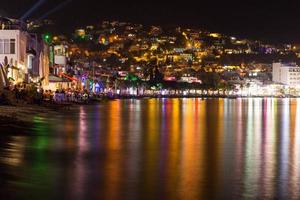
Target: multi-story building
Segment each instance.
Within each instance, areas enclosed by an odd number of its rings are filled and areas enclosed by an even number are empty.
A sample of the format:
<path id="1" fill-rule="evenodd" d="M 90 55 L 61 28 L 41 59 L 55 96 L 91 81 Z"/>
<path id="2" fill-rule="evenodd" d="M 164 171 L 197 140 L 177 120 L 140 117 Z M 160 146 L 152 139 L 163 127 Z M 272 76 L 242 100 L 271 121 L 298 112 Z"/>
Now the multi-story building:
<path id="1" fill-rule="evenodd" d="M 273 78 L 272 77 L 273 82 L 280 83 L 282 84 L 295 86 L 296 85 L 300 85 L 300 67 L 294 63 L 284 63 L 278 62 L 280 63 L 273 63 L 273 68 L 272 72 Z"/>
<path id="2" fill-rule="evenodd" d="M 54 74 L 56 75 L 60 75 L 60 73 L 66 73 L 67 62 L 68 56 L 68 46 L 64 44 L 59 44 L 61 45 L 55 45 L 54 48 Z"/>
<path id="3" fill-rule="evenodd" d="M 4 18 L 0 18 L 0 63 L 3 63 L 6 59 L 11 67 L 9 70 L 8 77 L 14 80 L 14 82 L 22 82 L 28 78 L 28 71 L 26 67 L 27 62 L 26 51 L 26 46 L 28 34 L 24 30 L 24 25 L 16 21 L 10 19 Z"/>
<path id="4" fill-rule="evenodd" d="M 42 83 L 43 85 L 48 84 L 49 68 L 49 59 L 48 48 L 46 44 L 38 36 L 34 34 L 30 34 L 26 29 L 26 25 L 20 21 L 17 20 L 0 17 L 0 63 L 3 64 L 5 59 L 9 66 L 8 73 L 8 78 L 13 81 L 14 84 L 24 82 L 33 82 L 38 81 L 42 78 L 44 78 Z"/>
<path id="5" fill-rule="evenodd" d="M 26 50 L 27 56 L 27 65 L 29 77 L 29 82 L 36 82 L 42 79 L 43 79 L 43 85 L 47 85 L 49 82 L 49 48 L 47 44 L 39 37 L 35 34 L 29 34 L 29 36 L 27 40 L 27 52 Z"/>

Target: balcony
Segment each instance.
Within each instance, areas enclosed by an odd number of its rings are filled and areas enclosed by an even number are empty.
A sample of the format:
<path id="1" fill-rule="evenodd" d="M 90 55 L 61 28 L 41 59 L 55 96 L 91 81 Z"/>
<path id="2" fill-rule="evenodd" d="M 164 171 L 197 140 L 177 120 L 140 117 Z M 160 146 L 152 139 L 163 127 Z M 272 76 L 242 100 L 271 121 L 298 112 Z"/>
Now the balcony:
<path id="1" fill-rule="evenodd" d="M 26 23 L 22 22 L 18 20 L 6 18 L 4 17 L 0 17 L 0 30 L 20 30 L 24 31 L 28 28 L 26 28 Z"/>

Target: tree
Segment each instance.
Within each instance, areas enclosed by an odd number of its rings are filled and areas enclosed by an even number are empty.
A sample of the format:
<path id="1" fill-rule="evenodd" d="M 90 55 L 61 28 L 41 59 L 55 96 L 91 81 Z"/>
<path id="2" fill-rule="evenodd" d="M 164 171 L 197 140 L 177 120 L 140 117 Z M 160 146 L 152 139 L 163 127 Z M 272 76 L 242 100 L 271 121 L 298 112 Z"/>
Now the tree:
<path id="1" fill-rule="evenodd" d="M 2 64 L 0 64 L 1 71 L 0 69 L 0 90 L 1 90 L 5 87 L 9 85 L 8 70 L 9 66 L 10 67 L 8 63 L 8 58 L 6 57 L 5 56 L 4 61 Z"/>
<path id="2" fill-rule="evenodd" d="M 215 72 L 201 72 L 200 76 L 203 84 L 205 85 L 209 88 L 213 89 L 217 89 L 221 80 L 219 74 Z"/>
<path id="3" fill-rule="evenodd" d="M 176 36 L 175 46 L 181 48 L 185 48 L 186 47 L 186 43 L 187 41 L 185 37 L 180 33 L 176 33 L 175 37 Z"/>
<path id="4" fill-rule="evenodd" d="M 113 67 L 118 66 L 120 65 L 120 61 L 117 55 L 113 54 L 111 56 L 107 58 L 107 63 Z"/>

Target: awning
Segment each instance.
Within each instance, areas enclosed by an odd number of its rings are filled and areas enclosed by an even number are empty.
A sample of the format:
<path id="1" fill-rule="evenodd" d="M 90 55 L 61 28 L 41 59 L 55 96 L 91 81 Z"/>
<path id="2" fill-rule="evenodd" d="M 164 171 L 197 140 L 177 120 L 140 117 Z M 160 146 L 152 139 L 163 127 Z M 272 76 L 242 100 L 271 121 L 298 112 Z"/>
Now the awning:
<path id="1" fill-rule="evenodd" d="M 53 83 L 64 82 L 73 82 L 67 79 L 58 77 L 53 75 L 49 75 L 49 82 L 55 82 Z"/>

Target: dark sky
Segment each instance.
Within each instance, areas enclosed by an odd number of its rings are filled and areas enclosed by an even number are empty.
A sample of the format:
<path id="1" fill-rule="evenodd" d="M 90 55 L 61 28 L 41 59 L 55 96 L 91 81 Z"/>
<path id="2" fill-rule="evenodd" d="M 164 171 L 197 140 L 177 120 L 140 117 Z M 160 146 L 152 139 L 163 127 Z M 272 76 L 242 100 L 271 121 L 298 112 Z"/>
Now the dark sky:
<path id="1" fill-rule="evenodd" d="M 49 17 L 55 19 L 61 28 L 67 30 L 73 27 L 100 21 L 103 20 L 118 20 L 149 24 L 174 25 L 179 25 L 203 28 L 213 31 L 217 31 L 232 35 L 275 42 L 295 42 L 300 43 L 300 3 L 292 2 L 288 0 L 268 2 L 266 0 L 254 1 L 225 1 L 212 0 L 206 1 L 200 0 L 196 1 L 182 0 L 180 2 L 160 0 L 160 1 L 125 1 L 108 0 L 104 1 L 100 0 L 66 0 L 70 2 Z M 0 10 L 0 14 L 15 17 L 19 17 L 29 9 L 33 4 L 40 0 L 0 0 L 5 7 L 1 6 Z M 65 1 L 61 0 L 44 0 L 46 1 L 31 17 L 37 18 L 58 5 Z"/>

